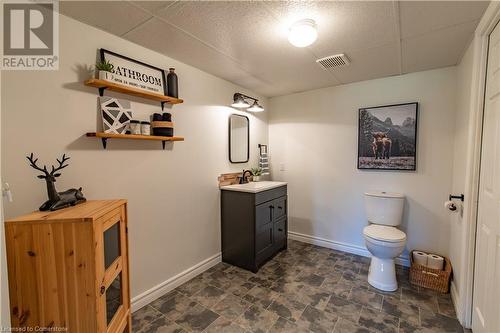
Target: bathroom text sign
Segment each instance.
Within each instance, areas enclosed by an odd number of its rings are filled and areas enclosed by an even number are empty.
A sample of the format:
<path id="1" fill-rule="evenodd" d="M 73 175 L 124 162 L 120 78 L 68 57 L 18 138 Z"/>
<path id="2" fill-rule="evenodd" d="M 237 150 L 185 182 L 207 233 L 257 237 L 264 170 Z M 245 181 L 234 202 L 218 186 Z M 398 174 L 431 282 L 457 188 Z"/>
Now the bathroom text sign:
<path id="1" fill-rule="evenodd" d="M 121 55 L 101 48 L 101 61 L 109 61 L 114 66 L 112 71 L 113 75 L 112 81 L 116 83 L 128 86 L 134 88 L 157 94 L 166 95 L 166 84 L 164 71 L 161 69 Z"/>
<path id="2" fill-rule="evenodd" d="M 403 170 L 412 171 L 416 170 L 417 123 L 418 115 L 418 102 L 392 105 L 363 108 L 359 109 L 358 148 L 358 169 L 399 170 Z"/>

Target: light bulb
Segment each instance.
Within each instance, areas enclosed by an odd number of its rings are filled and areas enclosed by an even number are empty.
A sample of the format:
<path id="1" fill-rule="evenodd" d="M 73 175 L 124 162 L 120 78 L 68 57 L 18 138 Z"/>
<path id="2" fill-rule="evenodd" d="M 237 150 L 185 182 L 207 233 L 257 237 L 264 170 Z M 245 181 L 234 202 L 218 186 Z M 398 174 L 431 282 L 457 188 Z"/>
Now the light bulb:
<path id="1" fill-rule="evenodd" d="M 305 47 L 310 45 L 316 41 L 318 34 L 315 21 L 311 19 L 305 19 L 300 21 L 296 22 L 290 27 L 288 37 L 289 42 L 293 45 L 297 47 Z"/>
<path id="2" fill-rule="evenodd" d="M 253 105 L 247 109 L 247 111 L 254 112 L 260 112 L 264 111 L 264 108 L 257 103 L 257 101 L 254 101 Z"/>
<path id="3" fill-rule="evenodd" d="M 247 103 L 241 95 L 237 94 L 236 93 L 233 100 L 235 101 L 231 104 L 232 107 L 239 108 L 246 108 L 250 107 L 250 104 Z"/>

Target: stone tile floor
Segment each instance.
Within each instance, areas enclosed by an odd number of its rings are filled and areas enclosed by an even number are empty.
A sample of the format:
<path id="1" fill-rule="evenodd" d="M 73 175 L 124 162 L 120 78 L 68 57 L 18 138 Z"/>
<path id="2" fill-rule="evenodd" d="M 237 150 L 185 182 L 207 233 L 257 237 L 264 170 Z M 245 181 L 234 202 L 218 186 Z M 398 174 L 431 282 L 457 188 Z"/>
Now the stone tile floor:
<path id="1" fill-rule="evenodd" d="M 134 332 L 146 333 L 187 332 L 226 332 L 230 333 L 247 332 L 332 332 L 337 333 L 358 332 L 417 333 L 432 332 L 465 332 L 456 318 L 453 305 L 449 294 L 445 295 L 411 285 L 408 281 L 408 269 L 397 266 L 399 289 L 393 292 L 382 292 L 370 286 L 367 282 L 369 258 L 346 253 L 295 241 L 289 241 L 288 249 L 280 253 L 255 274 L 224 263 L 220 263 L 134 313 L 132 319 Z"/>

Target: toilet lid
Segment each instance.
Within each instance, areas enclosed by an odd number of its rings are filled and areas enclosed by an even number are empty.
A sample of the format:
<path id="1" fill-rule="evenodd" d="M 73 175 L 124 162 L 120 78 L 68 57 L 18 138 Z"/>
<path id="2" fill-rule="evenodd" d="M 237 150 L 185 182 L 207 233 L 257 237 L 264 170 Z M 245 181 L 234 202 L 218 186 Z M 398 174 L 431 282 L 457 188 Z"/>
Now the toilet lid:
<path id="1" fill-rule="evenodd" d="M 397 242 L 402 241 L 406 239 L 406 234 L 402 231 L 394 227 L 381 225 L 372 224 L 366 227 L 365 227 L 363 231 L 364 235 L 373 239 L 378 240 L 389 242 Z"/>

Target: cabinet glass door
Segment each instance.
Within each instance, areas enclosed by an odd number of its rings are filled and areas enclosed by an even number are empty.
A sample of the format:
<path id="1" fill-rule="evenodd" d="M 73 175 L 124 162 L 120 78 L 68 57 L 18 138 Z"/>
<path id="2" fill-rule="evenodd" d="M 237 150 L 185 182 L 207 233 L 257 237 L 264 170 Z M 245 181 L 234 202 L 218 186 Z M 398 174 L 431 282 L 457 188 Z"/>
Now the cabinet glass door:
<path id="1" fill-rule="evenodd" d="M 114 215 L 102 220 L 100 227 L 100 248 L 102 260 L 99 280 L 101 284 L 99 285 L 101 297 L 100 299 L 101 319 L 106 332 L 114 332 L 118 330 L 122 330 L 129 311 L 129 296 L 127 276 L 127 253 L 126 226 L 124 220 L 124 210 Z"/>
<path id="2" fill-rule="evenodd" d="M 111 226 L 111 227 L 104 231 L 104 269 L 108 269 L 111 264 L 120 256 L 120 225 L 119 221 Z"/>
<path id="3" fill-rule="evenodd" d="M 109 325 L 119 308 L 122 304 L 122 283 L 121 274 L 120 272 L 113 281 L 106 291 L 106 315 L 107 325 Z"/>

